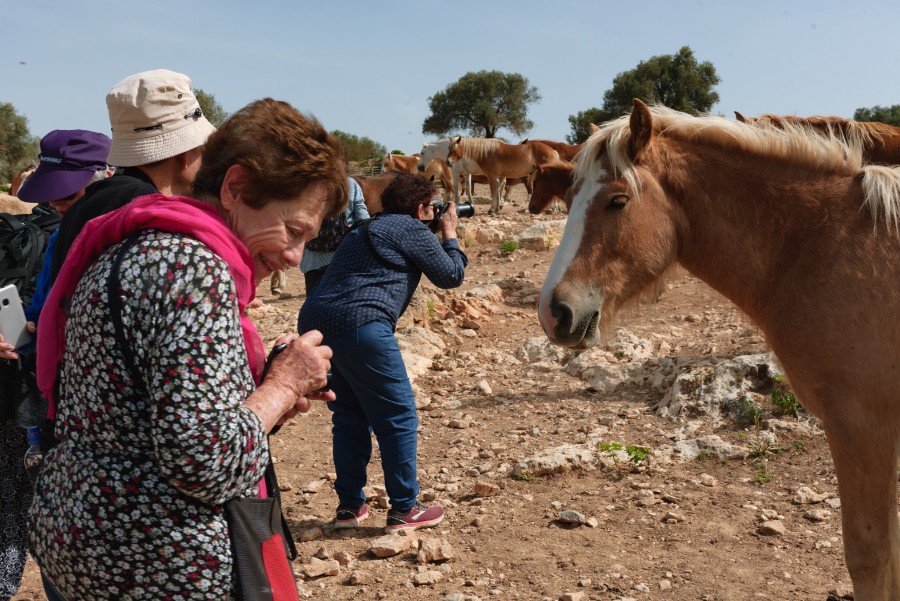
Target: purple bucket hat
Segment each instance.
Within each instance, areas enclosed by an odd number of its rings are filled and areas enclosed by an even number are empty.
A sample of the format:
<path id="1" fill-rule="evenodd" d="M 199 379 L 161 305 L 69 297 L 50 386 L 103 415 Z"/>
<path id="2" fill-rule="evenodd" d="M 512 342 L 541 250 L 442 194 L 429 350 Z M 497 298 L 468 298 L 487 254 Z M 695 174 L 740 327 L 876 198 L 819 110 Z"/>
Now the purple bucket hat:
<path id="1" fill-rule="evenodd" d="M 43 137 L 40 143 L 40 163 L 37 169 L 23 184 L 17 195 L 22 201 L 34 203 L 44 203 L 63 199 L 73 195 L 88 184 L 96 171 L 107 169 L 107 160 L 112 142 L 110 138 L 103 134 L 85 130 L 54 130 Z"/>

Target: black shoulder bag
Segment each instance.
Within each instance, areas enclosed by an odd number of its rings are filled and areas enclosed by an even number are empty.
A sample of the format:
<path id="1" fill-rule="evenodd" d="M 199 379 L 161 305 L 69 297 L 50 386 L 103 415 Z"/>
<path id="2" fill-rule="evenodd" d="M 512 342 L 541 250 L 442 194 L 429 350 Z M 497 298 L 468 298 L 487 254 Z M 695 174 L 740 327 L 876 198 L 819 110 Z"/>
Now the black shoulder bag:
<path id="1" fill-rule="evenodd" d="M 290 562 L 297 556 L 296 547 L 282 512 L 280 493 L 272 461 L 269 457 L 264 476 L 268 498 L 239 497 L 229 500 L 223 505 L 231 542 L 234 568 L 235 588 L 239 601 L 300 601 Z M 145 390 L 143 380 L 136 366 L 134 353 L 125 336 L 122 317 L 122 305 L 119 287 L 119 270 L 125 254 L 135 242 L 139 234 L 133 234 L 118 248 L 107 282 L 107 288 L 111 317 L 115 332 L 116 344 L 123 356 L 127 368 L 137 386 Z"/>

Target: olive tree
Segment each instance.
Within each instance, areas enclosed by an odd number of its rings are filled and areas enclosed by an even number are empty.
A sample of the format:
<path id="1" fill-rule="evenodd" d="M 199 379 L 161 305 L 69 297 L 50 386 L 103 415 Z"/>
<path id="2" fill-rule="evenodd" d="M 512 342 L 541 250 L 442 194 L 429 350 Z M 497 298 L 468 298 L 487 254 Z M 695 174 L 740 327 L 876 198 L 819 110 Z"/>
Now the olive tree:
<path id="1" fill-rule="evenodd" d="M 876 121 L 896 126 L 900 126 L 900 105 L 893 105 L 889 107 L 883 107 L 877 105 L 871 108 L 860 108 L 855 111 L 853 117 L 854 120 L 868 122 Z"/>
<path id="2" fill-rule="evenodd" d="M 673 109 L 692 114 L 707 113 L 720 98 L 714 88 L 720 81 L 712 62 L 698 62 L 690 48 L 684 45 L 676 54 L 655 56 L 638 64 L 634 69 L 620 73 L 614 78 L 612 87 L 603 94 L 603 107 L 587 109 L 569 117 L 572 133 L 566 137 L 570 144 L 584 141 L 590 134 L 590 123 L 598 124 L 622 116 L 631 110 L 633 99 L 638 98 L 649 104 L 661 104 Z"/>
<path id="3" fill-rule="evenodd" d="M 517 73 L 482 71 L 468 73 L 428 99 L 431 114 L 425 119 L 422 129 L 423 133 L 441 136 L 453 133 L 462 132 L 475 136 L 494 138 L 500 129 L 505 129 L 518 136 L 526 135 L 535 125 L 528 117 L 529 105 L 541 99 L 536 87 L 530 85 L 528 79 Z"/>
<path id="4" fill-rule="evenodd" d="M 37 162 L 39 151 L 39 138 L 32 136 L 29 131 L 27 118 L 17 113 L 14 106 L 10 103 L 0 103 L 0 182 L 9 182 L 22 169 L 30 164 Z"/>
<path id="5" fill-rule="evenodd" d="M 220 126 L 229 115 L 217 100 L 213 94 L 207 93 L 201 89 L 194 89 L 193 91 L 199 103 L 204 115 L 210 123 L 217 127 Z"/>

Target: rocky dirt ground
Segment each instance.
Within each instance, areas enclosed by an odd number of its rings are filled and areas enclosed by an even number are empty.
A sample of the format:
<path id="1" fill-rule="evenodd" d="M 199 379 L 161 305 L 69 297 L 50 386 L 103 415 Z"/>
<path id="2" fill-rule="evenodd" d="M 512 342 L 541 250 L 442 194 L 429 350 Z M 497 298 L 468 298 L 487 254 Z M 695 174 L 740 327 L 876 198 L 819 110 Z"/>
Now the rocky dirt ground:
<path id="1" fill-rule="evenodd" d="M 496 218 L 487 216 L 485 199 L 477 199 L 477 214 L 461 228 L 470 260 L 464 286 L 448 293 L 425 284 L 397 330 L 417 393 L 421 423 L 419 461 L 422 501 L 441 503 L 448 516 L 438 528 L 384 538 L 383 528 L 387 511 L 377 453 L 370 470 L 371 518 L 358 529 L 338 532 L 329 525 L 335 508 L 328 409 L 319 405 L 287 426 L 273 440 L 288 518 L 300 551 L 294 566 L 302 596 L 309 599 L 560 600 L 713 600 L 850 598 L 851 586 L 844 564 L 836 481 L 824 436 L 807 414 L 781 411 L 790 401 L 760 332 L 731 303 L 682 270 L 674 272 L 658 302 L 638 303 L 620 313 L 616 338 L 605 348 L 576 353 L 547 345 L 535 315 L 536 298 L 560 235 L 565 213 L 528 215 L 521 186 Z M 293 329 L 305 291 L 298 271 L 289 275 L 288 298 L 274 298 L 265 282 L 257 292 L 266 304 L 252 313 L 269 345 L 280 332 Z M 18 600 L 44 600 L 35 566 L 30 562 Z"/>

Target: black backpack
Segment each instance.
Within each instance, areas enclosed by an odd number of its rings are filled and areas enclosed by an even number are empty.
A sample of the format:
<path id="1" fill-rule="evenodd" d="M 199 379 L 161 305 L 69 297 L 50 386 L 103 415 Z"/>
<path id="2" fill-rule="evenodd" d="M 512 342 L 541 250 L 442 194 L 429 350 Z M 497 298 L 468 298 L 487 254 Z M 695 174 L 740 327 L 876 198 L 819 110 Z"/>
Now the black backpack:
<path id="1" fill-rule="evenodd" d="M 47 205 L 39 204 L 29 214 L 15 215 L 0 213 L 0 288 L 14 283 L 23 303 L 28 306 L 35 291 L 37 277 L 42 267 L 47 243 L 51 235 L 59 226 L 61 215 Z"/>
<path id="2" fill-rule="evenodd" d="M 337 218 L 323 220 L 316 238 L 312 239 L 306 243 L 306 248 L 313 251 L 322 252 L 332 252 L 336 250 L 343 238 L 350 228 L 345 212 L 342 212 Z"/>

